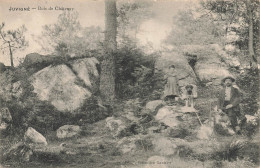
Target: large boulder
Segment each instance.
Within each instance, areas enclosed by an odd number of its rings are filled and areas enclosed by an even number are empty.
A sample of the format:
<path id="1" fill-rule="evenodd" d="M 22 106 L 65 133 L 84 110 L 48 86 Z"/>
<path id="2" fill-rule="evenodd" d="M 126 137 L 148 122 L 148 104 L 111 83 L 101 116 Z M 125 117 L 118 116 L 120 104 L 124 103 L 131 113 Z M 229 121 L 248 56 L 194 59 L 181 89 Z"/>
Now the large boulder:
<path id="1" fill-rule="evenodd" d="M 155 119 L 160 122 L 161 122 L 170 127 L 175 127 L 179 125 L 181 121 L 178 119 L 178 115 L 179 116 L 183 115 L 177 111 L 181 110 L 177 107 L 166 106 L 158 110 L 157 115 L 156 113 Z"/>
<path id="2" fill-rule="evenodd" d="M 237 60 L 233 60 L 236 58 L 231 58 L 219 45 L 215 44 L 210 44 L 212 45 L 184 45 L 180 47 L 180 49 L 184 54 L 184 52 L 198 56 L 197 57 L 197 61 L 194 68 L 200 79 L 200 80 L 205 81 L 213 81 L 213 84 L 218 85 L 220 84 L 221 80 L 224 76 L 232 76 L 231 71 L 230 73 L 229 68 L 230 66 L 237 67 L 239 66 L 239 61 Z"/>
<path id="3" fill-rule="evenodd" d="M 169 66 L 173 64 L 174 65 L 175 65 L 179 80 L 179 84 L 180 86 L 184 86 L 187 84 L 195 84 L 196 82 L 196 80 L 195 75 L 184 54 L 177 51 L 166 51 L 162 52 L 161 56 L 156 62 L 156 66 L 155 64 L 156 69 L 161 70 L 164 72 L 166 72 L 167 71 Z"/>
<path id="4" fill-rule="evenodd" d="M 180 80 L 179 83 L 180 86 L 184 86 L 187 84 L 196 84 L 196 77 L 195 72 L 200 80 L 204 82 L 211 82 L 215 85 L 220 85 L 223 76 L 235 76 L 238 74 L 234 74 L 229 71 L 230 67 L 239 68 L 241 67 L 238 57 L 234 57 L 230 54 L 224 48 L 217 44 L 201 45 L 182 45 L 175 48 L 166 49 L 162 52 L 161 57 L 157 60 L 156 65 L 157 69 L 165 71 L 169 65 L 174 64 L 176 68 L 177 73 Z M 193 65 L 189 63 L 190 56 L 195 56 L 195 61 L 193 61 Z M 194 66 L 192 69 L 191 65 Z"/>
<path id="5" fill-rule="evenodd" d="M 49 101 L 53 105 L 60 111 L 65 112 L 70 112 L 75 110 L 82 106 L 86 99 L 91 97 L 94 86 L 96 87 L 95 83 L 98 77 L 98 74 L 96 66 L 99 62 L 94 58 L 86 58 L 79 60 L 77 60 L 67 65 L 63 64 L 55 66 L 49 66 L 41 70 L 34 74 L 31 78 L 32 84 L 34 88 L 34 92 L 37 93 L 39 99 L 43 101 Z"/>
<path id="6" fill-rule="evenodd" d="M 73 137 L 77 135 L 79 135 L 79 134 L 81 130 L 79 126 L 75 125 L 65 125 L 61 127 L 57 130 L 57 137 L 60 138 L 69 138 Z"/>
<path id="7" fill-rule="evenodd" d="M 155 116 L 155 120 L 156 120 L 167 128 L 164 132 L 166 135 L 167 136 L 177 138 L 175 137 L 184 138 L 189 135 L 190 135 L 196 130 L 199 125 L 199 122 L 196 116 L 195 112 L 188 111 L 182 111 L 183 108 L 182 108 L 178 106 L 164 106 L 163 108 L 159 109 L 157 115 Z"/>
<path id="8" fill-rule="evenodd" d="M 99 75 L 98 71 L 97 66 L 99 63 L 97 59 L 93 57 L 92 58 L 82 59 L 78 59 L 74 61 L 71 65 L 74 72 L 76 72 L 77 76 L 82 80 L 83 80 L 85 85 L 91 87 L 93 86 L 94 82 L 98 77 Z"/>
<path id="9" fill-rule="evenodd" d="M 47 143 L 46 139 L 41 133 L 37 132 L 34 128 L 30 127 L 29 127 L 25 133 L 24 138 L 25 142 L 29 143 L 27 144 L 43 145 L 47 145 Z"/>

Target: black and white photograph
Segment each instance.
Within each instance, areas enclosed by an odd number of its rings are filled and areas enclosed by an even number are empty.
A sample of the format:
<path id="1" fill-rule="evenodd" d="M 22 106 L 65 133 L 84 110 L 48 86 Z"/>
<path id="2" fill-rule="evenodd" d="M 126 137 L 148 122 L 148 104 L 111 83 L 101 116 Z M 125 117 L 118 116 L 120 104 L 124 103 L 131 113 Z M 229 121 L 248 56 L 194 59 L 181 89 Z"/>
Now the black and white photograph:
<path id="1" fill-rule="evenodd" d="M 22 0 L 0 0 L 0 168 L 260 168 L 260 111 L 259 82 L 260 56 L 260 0 Z"/>

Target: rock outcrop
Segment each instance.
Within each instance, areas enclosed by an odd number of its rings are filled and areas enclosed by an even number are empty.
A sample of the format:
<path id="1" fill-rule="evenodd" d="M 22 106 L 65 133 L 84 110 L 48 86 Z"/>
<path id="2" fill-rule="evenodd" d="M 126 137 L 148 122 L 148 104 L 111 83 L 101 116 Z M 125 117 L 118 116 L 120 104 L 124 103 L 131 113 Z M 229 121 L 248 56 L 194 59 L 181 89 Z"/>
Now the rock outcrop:
<path id="1" fill-rule="evenodd" d="M 53 105 L 58 111 L 65 112 L 73 112 L 78 109 L 96 92 L 98 88 L 99 72 L 97 67 L 99 63 L 97 59 L 93 57 L 91 58 L 80 58 L 68 61 L 64 61 L 56 60 L 60 57 L 50 55 L 44 56 L 36 53 L 32 53 L 27 55 L 24 62 L 22 67 L 18 67 L 17 69 L 13 70 L 6 70 L 4 73 L 0 74 L 0 92 L 1 98 L 7 101 L 13 98 L 19 99 L 25 90 L 28 90 L 28 86 L 32 88 L 33 92 L 36 93 L 37 97 L 40 101 L 46 101 Z"/>
<path id="2" fill-rule="evenodd" d="M 184 138 L 187 136 L 191 135 L 196 129 L 199 125 L 199 122 L 194 111 L 188 111 L 184 108 L 179 106 L 165 106 L 161 108 L 160 108 L 157 113 L 155 117 L 154 117 L 157 122 L 161 123 L 161 125 L 165 127 L 163 131 L 166 135 L 167 136 L 175 138 Z"/>
<path id="3" fill-rule="evenodd" d="M 177 47 L 179 48 L 166 49 L 162 52 L 161 57 L 157 60 L 156 65 L 157 69 L 165 71 L 168 67 L 170 65 L 174 64 L 176 68 L 177 73 L 180 80 L 179 83 L 180 86 L 184 86 L 187 84 L 194 84 L 199 80 L 196 78 L 196 74 L 200 81 L 207 82 L 211 81 L 215 85 L 220 85 L 220 82 L 223 76 L 234 76 L 237 74 L 233 74 L 229 71 L 229 67 L 240 68 L 240 64 L 238 58 L 233 57 L 226 51 L 217 44 L 211 44 L 209 45 L 184 45 Z M 189 64 L 188 55 L 196 56 L 196 60 L 193 65 Z"/>
<path id="4" fill-rule="evenodd" d="M 75 110 L 82 106 L 86 99 L 90 98 L 94 89 L 97 85 L 95 83 L 98 77 L 98 72 L 96 66 L 98 63 L 97 59 L 93 58 L 83 58 L 85 59 L 76 60 L 70 64 L 62 64 L 55 66 L 49 66 L 43 69 L 32 75 L 31 80 L 34 88 L 34 92 L 37 94 L 39 99 L 43 101 L 49 101 L 53 105 L 60 111 L 66 112 Z"/>
<path id="5" fill-rule="evenodd" d="M 180 123 L 180 119 L 179 121 L 178 116 L 180 116 L 183 114 L 179 113 L 180 109 L 177 107 L 166 106 L 162 108 L 161 108 L 156 115 L 155 118 L 157 121 L 161 122 L 170 127 L 175 127 L 179 125 Z"/>
<path id="6" fill-rule="evenodd" d="M 204 45 L 206 46 L 200 45 L 185 45 L 181 47 L 182 52 L 187 52 L 185 53 L 193 54 L 197 56 L 197 61 L 194 67 L 196 72 L 201 80 L 204 81 L 212 81 L 214 85 L 220 85 L 220 82 L 223 77 L 224 76 L 228 76 L 232 75 L 229 70 L 229 66 L 237 66 L 235 65 L 230 65 L 230 61 L 228 60 L 229 56 L 224 50 L 220 48 L 220 46 L 216 44 L 211 44 L 213 45 Z M 233 59 L 231 62 L 235 62 Z"/>
<path id="7" fill-rule="evenodd" d="M 157 61 L 155 67 L 159 70 L 163 70 L 165 73 L 170 65 L 175 65 L 178 76 L 180 86 L 184 86 L 187 84 L 195 84 L 196 82 L 196 80 L 195 75 L 186 58 L 183 54 L 184 53 L 180 53 L 173 51 L 167 51 L 163 52 L 161 56 Z"/>

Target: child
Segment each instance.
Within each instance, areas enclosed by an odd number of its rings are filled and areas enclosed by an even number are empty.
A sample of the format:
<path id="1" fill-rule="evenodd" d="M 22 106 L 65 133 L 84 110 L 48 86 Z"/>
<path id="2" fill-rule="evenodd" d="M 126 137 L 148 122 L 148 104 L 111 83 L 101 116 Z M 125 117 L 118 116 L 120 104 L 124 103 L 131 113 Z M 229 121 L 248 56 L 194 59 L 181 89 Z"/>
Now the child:
<path id="1" fill-rule="evenodd" d="M 175 67 L 176 66 L 173 65 L 169 66 L 168 71 L 165 76 L 165 78 L 167 82 L 165 86 L 164 95 L 163 97 L 171 100 L 171 102 L 174 102 L 175 97 L 178 97 L 179 95 L 179 90 L 177 74 L 176 75 Z"/>
<path id="2" fill-rule="evenodd" d="M 197 87 L 194 85 L 189 84 L 185 86 L 185 89 L 183 93 L 183 99 L 184 99 L 186 103 L 186 107 L 190 107 L 194 108 L 194 99 L 197 98 Z"/>

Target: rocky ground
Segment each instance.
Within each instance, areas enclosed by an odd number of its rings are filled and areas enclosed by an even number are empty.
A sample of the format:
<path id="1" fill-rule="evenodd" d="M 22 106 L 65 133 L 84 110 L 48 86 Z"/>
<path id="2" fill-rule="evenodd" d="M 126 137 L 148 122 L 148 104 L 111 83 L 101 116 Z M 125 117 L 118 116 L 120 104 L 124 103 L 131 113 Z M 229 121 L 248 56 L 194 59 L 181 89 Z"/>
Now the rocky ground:
<path id="1" fill-rule="evenodd" d="M 14 139 L 17 137 L 1 138 L 2 163 L 2 167 L 36 167 L 40 168 L 53 167 L 61 168 L 70 167 L 104 167 L 109 168 L 120 167 L 127 167 L 131 168 L 140 167 L 144 168 L 155 167 L 175 168 L 182 167 L 189 168 L 235 167 L 233 168 L 257 167 L 259 150 L 259 136 L 254 136 L 250 139 L 243 135 L 221 135 L 205 123 L 203 128 L 200 124 L 195 113 L 183 112 L 183 109 L 176 107 L 163 105 L 157 100 L 149 104 L 138 114 L 133 111 L 134 107 L 130 109 L 129 104 L 125 103 L 125 109 L 112 116 L 93 124 L 82 124 L 80 127 L 67 125 L 62 127 L 56 131 L 50 131 L 43 136 L 32 128 L 27 131 L 22 139 Z M 204 134 L 199 134 L 202 128 Z"/>

